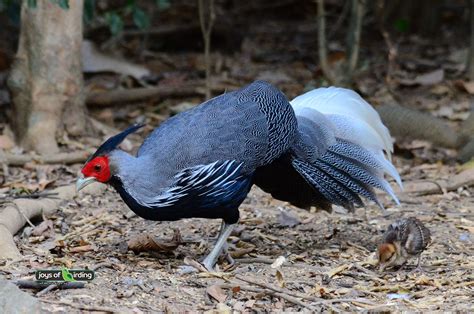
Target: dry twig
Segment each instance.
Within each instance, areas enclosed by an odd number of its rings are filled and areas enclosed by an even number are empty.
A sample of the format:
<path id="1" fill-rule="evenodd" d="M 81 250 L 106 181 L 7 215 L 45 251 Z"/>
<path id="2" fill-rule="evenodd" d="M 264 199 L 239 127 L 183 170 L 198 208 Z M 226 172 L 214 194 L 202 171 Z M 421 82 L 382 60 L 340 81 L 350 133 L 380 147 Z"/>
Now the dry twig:
<path id="1" fill-rule="evenodd" d="M 21 288 L 30 289 L 43 289 L 48 287 L 52 285 L 49 283 L 45 283 L 40 281 L 28 280 L 18 280 L 13 282 L 15 284 L 19 287 Z M 71 289 L 84 288 L 85 284 L 84 282 L 66 282 L 55 286 L 60 289 Z"/>
<path id="2" fill-rule="evenodd" d="M 71 307 L 76 309 L 94 312 L 101 312 L 112 313 L 121 312 L 124 310 L 122 309 L 120 310 L 109 307 L 101 306 L 94 306 L 84 305 L 67 301 L 59 301 L 44 299 L 40 299 L 41 302 L 44 302 L 59 305 L 63 305 Z"/>
<path id="3" fill-rule="evenodd" d="M 233 289 L 237 286 L 238 287 L 242 290 L 269 295 L 278 297 L 296 305 L 298 305 L 304 308 L 306 308 L 314 312 L 318 311 L 317 310 L 316 308 L 300 300 L 285 293 L 279 292 L 272 290 L 268 289 L 264 289 L 250 286 L 242 285 L 234 283 L 235 284 L 223 284 L 219 286 L 222 288 L 229 289 Z"/>

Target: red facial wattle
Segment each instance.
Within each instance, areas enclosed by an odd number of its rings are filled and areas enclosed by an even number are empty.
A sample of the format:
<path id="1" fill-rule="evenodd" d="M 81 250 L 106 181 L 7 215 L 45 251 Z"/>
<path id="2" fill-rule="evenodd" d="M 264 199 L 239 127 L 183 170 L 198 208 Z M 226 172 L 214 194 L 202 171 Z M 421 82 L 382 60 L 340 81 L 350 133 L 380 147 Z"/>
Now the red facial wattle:
<path id="1" fill-rule="evenodd" d="M 104 183 L 108 181 L 111 175 L 109 165 L 109 160 L 107 156 L 100 156 L 94 158 L 85 165 L 81 171 L 85 177 L 93 177 L 97 179 L 97 181 Z"/>

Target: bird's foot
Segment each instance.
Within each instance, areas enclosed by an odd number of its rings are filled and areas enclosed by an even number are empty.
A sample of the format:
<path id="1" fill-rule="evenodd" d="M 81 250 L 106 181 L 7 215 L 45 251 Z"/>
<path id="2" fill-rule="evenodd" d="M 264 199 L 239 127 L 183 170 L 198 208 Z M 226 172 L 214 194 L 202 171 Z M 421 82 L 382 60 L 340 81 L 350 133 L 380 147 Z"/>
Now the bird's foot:
<path id="1" fill-rule="evenodd" d="M 228 263 L 228 265 L 224 267 L 224 271 L 226 271 L 230 270 L 234 268 L 236 264 L 236 262 L 230 253 L 228 249 L 229 247 L 230 246 L 226 245 L 223 250 L 222 256 L 223 254 L 224 256 L 224 257 Z"/>
<path id="2" fill-rule="evenodd" d="M 210 272 L 216 272 L 217 270 L 215 269 L 213 264 L 209 262 L 205 261 L 202 264 L 207 271 Z"/>
<path id="3" fill-rule="evenodd" d="M 199 271 L 199 270 L 192 266 L 188 265 L 182 265 L 178 267 L 178 271 L 177 271 L 179 275 L 184 275 L 194 273 L 198 273 Z"/>
<path id="4" fill-rule="evenodd" d="M 232 256 L 231 255 L 228 250 L 228 245 L 226 244 L 223 248 L 223 250 L 221 254 L 221 257 L 225 258 L 225 259 L 228 263 L 228 265 L 224 267 L 224 271 L 226 271 L 234 267 L 236 263 Z M 206 259 L 203 260 L 202 265 L 206 268 L 208 272 L 220 272 L 219 265 L 217 265 L 217 261 L 214 263 L 210 260 L 206 258 Z"/>
<path id="5" fill-rule="evenodd" d="M 195 260 L 189 257 L 185 257 L 184 262 L 185 265 L 182 265 L 178 267 L 178 272 L 181 276 L 182 275 L 193 273 L 206 272 L 209 270 L 202 265 L 202 264 Z"/>

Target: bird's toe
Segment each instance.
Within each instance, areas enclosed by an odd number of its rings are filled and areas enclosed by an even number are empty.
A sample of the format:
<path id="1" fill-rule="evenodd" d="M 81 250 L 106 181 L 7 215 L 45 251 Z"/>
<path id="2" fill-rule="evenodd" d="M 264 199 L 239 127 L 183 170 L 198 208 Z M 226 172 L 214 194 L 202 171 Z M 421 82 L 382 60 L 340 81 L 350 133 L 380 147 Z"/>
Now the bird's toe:
<path id="1" fill-rule="evenodd" d="M 188 274 L 195 273 L 199 272 L 199 270 L 192 266 L 188 265 L 182 265 L 180 266 L 179 266 L 177 271 L 179 275 L 184 275 Z"/>

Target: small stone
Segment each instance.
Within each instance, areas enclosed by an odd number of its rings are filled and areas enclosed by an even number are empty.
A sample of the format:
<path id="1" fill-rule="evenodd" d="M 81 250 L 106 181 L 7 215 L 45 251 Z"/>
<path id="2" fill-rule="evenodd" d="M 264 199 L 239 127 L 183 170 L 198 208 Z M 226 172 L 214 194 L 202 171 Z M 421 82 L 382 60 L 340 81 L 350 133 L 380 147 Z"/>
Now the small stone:
<path id="1" fill-rule="evenodd" d="M 10 282 L 6 281 L 0 281 L 0 308 L 3 313 L 10 313 L 14 314 L 27 313 L 41 313 L 41 308 L 40 303 L 38 299 L 25 292 L 21 290 L 14 284 Z"/>

